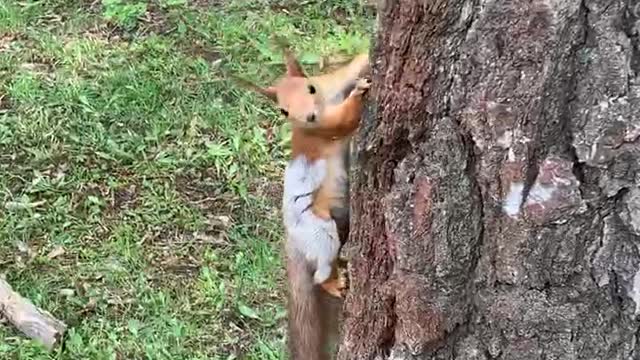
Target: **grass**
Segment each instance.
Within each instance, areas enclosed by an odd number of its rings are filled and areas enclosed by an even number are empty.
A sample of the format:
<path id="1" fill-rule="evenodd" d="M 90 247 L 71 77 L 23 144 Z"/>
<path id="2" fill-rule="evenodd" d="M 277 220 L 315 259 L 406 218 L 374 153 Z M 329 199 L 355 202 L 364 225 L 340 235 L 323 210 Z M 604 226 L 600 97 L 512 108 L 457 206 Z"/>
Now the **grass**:
<path id="1" fill-rule="evenodd" d="M 359 0 L 324 1 L 160 0 L 151 2 L 118 0 L 0 0 L 0 271 L 17 291 L 70 325 L 64 348 L 50 354 L 7 324 L 0 325 L 0 359 L 284 359 L 284 274 L 281 261 L 282 230 L 279 217 L 280 175 L 288 154 L 288 127 L 275 109 L 257 96 L 242 90 L 221 76 L 219 67 L 264 84 L 281 73 L 281 54 L 268 41 L 272 33 L 288 38 L 303 61 L 312 63 L 320 57 L 340 53 L 350 56 L 369 47 L 373 17 Z"/>

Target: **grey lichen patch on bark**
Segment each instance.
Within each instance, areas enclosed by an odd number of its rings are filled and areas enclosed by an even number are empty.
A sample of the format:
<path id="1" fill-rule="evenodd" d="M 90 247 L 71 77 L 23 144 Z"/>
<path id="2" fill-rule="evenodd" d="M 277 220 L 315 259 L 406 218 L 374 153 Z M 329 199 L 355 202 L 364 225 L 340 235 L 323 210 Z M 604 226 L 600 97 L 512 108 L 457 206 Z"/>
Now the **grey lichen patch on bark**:
<path id="1" fill-rule="evenodd" d="M 640 236 L 640 187 L 634 187 L 627 193 L 625 195 L 622 201 L 623 207 L 621 210 L 621 218 L 629 231 L 638 236 Z"/>

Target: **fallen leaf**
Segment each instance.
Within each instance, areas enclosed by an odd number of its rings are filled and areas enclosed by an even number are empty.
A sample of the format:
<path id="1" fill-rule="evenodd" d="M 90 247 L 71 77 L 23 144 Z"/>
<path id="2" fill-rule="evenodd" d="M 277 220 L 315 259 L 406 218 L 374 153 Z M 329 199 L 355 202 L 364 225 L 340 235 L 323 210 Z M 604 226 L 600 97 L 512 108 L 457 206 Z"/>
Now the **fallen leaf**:
<path id="1" fill-rule="evenodd" d="M 260 319 L 260 318 L 256 311 L 253 309 L 243 304 L 239 304 L 238 309 L 242 315 L 253 319 Z"/>
<path id="2" fill-rule="evenodd" d="M 56 246 L 47 256 L 47 258 L 51 260 L 55 258 L 64 254 L 65 252 L 64 248 L 61 246 Z"/>
<path id="3" fill-rule="evenodd" d="M 25 202 L 9 201 L 5 203 L 5 209 L 12 211 L 17 210 L 21 210 L 38 207 L 46 203 L 46 201 L 42 200 L 41 201 L 31 202 Z"/>
<path id="4" fill-rule="evenodd" d="M 23 255 L 24 257 L 25 255 L 27 259 L 25 259 L 27 262 L 33 260 L 36 256 L 37 255 L 25 242 L 21 241 L 17 241 L 16 244 L 19 254 L 17 257 L 19 261 L 23 260 Z"/>
<path id="5" fill-rule="evenodd" d="M 86 314 L 94 310 L 97 306 L 97 302 L 96 298 L 92 297 L 91 297 L 88 302 L 79 313 L 81 315 Z"/>
<path id="6" fill-rule="evenodd" d="M 74 295 L 75 291 L 72 289 L 64 288 L 66 289 L 61 289 L 59 292 L 59 294 L 66 297 L 70 297 Z"/>
<path id="7" fill-rule="evenodd" d="M 201 243 L 218 245 L 227 245 L 228 243 L 222 235 L 222 234 L 211 235 L 197 231 L 193 233 L 193 239 L 194 239 L 201 242 Z"/>
<path id="8" fill-rule="evenodd" d="M 232 222 L 230 216 L 220 215 L 218 216 L 208 217 L 207 219 L 207 223 L 210 227 L 215 228 L 219 228 L 226 229 L 230 227 Z"/>
<path id="9" fill-rule="evenodd" d="M 19 252 L 25 254 L 27 254 L 31 253 L 31 250 L 25 242 L 21 241 L 17 241 L 16 243 L 16 247 L 17 247 Z"/>
<path id="10" fill-rule="evenodd" d="M 107 304 L 112 305 L 120 306 L 125 305 L 132 304 L 136 301 L 134 299 L 130 298 L 123 299 L 120 297 L 114 297 L 107 299 Z"/>
<path id="11" fill-rule="evenodd" d="M 76 286 L 77 289 L 80 296 L 86 296 L 88 293 L 91 287 L 91 286 L 89 283 L 85 282 L 81 282 L 79 286 Z"/>

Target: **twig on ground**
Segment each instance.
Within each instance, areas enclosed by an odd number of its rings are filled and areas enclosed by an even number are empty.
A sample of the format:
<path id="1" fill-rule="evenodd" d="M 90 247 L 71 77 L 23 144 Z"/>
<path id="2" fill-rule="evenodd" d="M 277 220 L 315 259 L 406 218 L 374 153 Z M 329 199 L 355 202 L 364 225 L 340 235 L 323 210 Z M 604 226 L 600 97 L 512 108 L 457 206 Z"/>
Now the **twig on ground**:
<path id="1" fill-rule="evenodd" d="M 47 312 L 38 308 L 29 301 L 13 290 L 6 280 L 0 277 L 0 315 L 2 315 L 20 331 L 30 338 L 38 340 L 51 350 L 61 342 L 67 327 L 65 323 L 55 318 Z"/>

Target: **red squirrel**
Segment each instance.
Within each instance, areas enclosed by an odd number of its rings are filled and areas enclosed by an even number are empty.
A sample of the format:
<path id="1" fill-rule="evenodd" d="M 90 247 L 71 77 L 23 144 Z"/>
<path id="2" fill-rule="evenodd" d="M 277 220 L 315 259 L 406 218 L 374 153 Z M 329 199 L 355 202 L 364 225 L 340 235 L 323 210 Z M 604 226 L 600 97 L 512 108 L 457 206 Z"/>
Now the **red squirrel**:
<path id="1" fill-rule="evenodd" d="M 240 79 L 245 86 L 271 99 L 292 125 L 292 157 L 285 169 L 283 195 L 283 221 L 286 232 L 286 256 L 289 291 L 288 314 L 288 344 L 291 360 L 322 360 L 330 358 L 327 349 L 330 332 L 328 322 L 336 320 L 338 314 L 323 313 L 323 301 L 318 286 L 335 298 L 342 298 L 347 280 L 340 277 L 338 255 L 341 245 L 336 215 L 349 206 L 346 201 L 348 187 L 346 162 L 350 138 L 359 125 L 363 104 L 362 96 L 369 89 L 370 81 L 360 78 L 369 68 L 368 54 L 357 55 L 350 63 L 331 72 L 315 76 L 307 76 L 291 51 L 284 45 L 286 72 L 274 85 L 264 88 Z"/>

